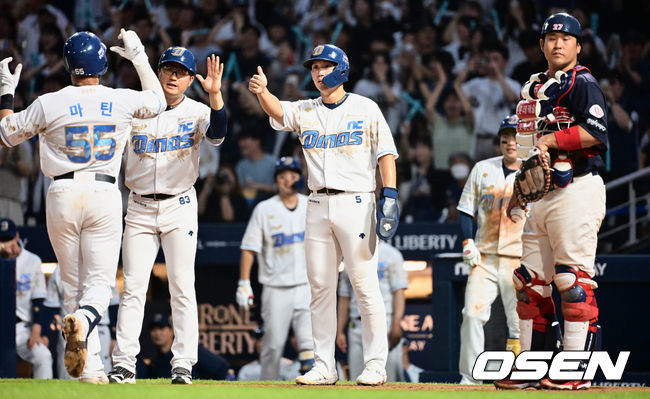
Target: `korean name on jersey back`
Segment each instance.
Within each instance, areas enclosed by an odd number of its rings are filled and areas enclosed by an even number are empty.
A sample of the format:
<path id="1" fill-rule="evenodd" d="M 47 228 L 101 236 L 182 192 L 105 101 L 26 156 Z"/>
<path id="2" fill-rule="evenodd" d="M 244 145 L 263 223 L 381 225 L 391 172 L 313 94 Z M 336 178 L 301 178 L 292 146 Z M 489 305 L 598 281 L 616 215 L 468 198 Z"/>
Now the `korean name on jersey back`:
<path id="1" fill-rule="evenodd" d="M 321 135 L 317 130 L 307 130 L 302 133 L 302 137 L 304 138 L 303 145 L 303 149 L 318 148 L 332 148 L 350 145 L 361 145 L 363 141 L 363 125 L 364 121 L 349 121 L 347 125 L 347 131 L 341 132 L 337 134 Z"/>
<path id="2" fill-rule="evenodd" d="M 169 137 L 155 138 L 151 138 L 143 134 L 133 135 L 132 138 L 133 150 L 136 154 L 147 153 L 153 153 L 173 151 L 192 147 L 194 144 L 194 121 L 184 122 L 186 123 L 179 122 L 177 135 Z"/>

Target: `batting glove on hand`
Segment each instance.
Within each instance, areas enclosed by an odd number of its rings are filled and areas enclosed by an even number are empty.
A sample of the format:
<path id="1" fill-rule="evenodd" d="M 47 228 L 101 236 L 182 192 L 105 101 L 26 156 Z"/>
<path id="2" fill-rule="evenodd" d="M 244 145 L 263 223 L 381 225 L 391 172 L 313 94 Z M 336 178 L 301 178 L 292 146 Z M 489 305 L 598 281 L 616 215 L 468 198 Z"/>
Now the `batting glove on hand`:
<path id="1" fill-rule="evenodd" d="M 477 248 L 473 239 L 466 239 L 463 243 L 463 259 L 465 263 L 472 267 L 474 267 L 480 264 L 481 257 L 478 248 Z"/>
<path id="2" fill-rule="evenodd" d="M 144 46 L 135 32 L 131 30 L 127 31 L 123 28 L 122 28 L 117 38 L 122 40 L 124 44 L 124 48 L 117 46 L 111 46 L 110 50 L 131 61 L 134 66 L 138 66 L 146 64 L 148 61 L 148 57 L 146 54 Z"/>
<path id="3" fill-rule="evenodd" d="M 0 96 L 7 94 L 14 95 L 17 86 L 19 81 L 20 75 L 22 68 L 22 64 L 19 64 L 16 66 L 13 74 L 11 73 L 9 68 L 9 64 L 13 59 L 11 56 L 0 61 Z"/>
<path id="4" fill-rule="evenodd" d="M 380 239 L 385 240 L 392 238 L 395 234 L 398 226 L 399 218 L 399 212 L 397 199 L 398 197 L 398 193 L 397 189 L 388 187 L 381 188 L 379 202 L 377 209 L 377 219 L 376 232 Z"/>
<path id="5" fill-rule="evenodd" d="M 238 280 L 238 286 L 236 294 L 236 300 L 239 306 L 247 310 L 253 305 L 254 301 L 254 296 L 252 288 L 250 284 L 250 280 Z"/>

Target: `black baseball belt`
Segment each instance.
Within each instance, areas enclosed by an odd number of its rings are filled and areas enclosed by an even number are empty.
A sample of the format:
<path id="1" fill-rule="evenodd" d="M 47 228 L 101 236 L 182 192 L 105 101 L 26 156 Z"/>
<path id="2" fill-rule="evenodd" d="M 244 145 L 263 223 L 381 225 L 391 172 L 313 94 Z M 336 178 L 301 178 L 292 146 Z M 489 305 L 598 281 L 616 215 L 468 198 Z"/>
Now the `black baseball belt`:
<path id="1" fill-rule="evenodd" d="M 95 180 L 97 181 L 101 181 L 111 183 L 115 183 L 116 179 L 115 177 L 108 175 L 100 173 L 95 173 Z M 75 172 L 69 172 L 64 174 L 56 176 L 53 177 L 53 180 L 68 179 L 74 179 Z"/>
<path id="2" fill-rule="evenodd" d="M 316 193 L 321 194 L 334 195 L 345 192 L 344 190 L 332 189 L 328 188 L 324 187 L 326 188 L 322 188 L 316 191 Z"/>
<path id="3" fill-rule="evenodd" d="M 165 200 L 174 197 L 175 195 L 166 194 L 158 193 L 154 193 L 152 194 L 140 195 L 140 197 L 151 199 L 158 201 L 161 200 Z"/>

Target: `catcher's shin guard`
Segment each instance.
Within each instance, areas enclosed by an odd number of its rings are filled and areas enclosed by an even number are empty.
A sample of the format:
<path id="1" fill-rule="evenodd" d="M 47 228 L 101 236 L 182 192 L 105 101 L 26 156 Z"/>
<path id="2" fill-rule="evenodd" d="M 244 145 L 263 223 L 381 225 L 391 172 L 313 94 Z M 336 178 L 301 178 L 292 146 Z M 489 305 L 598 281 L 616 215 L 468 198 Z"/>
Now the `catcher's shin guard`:
<path id="1" fill-rule="evenodd" d="M 532 350 L 544 350 L 546 346 L 547 334 L 548 328 L 555 319 L 555 307 L 551 295 L 552 291 L 551 286 L 538 278 L 535 272 L 528 269 L 523 265 L 513 271 L 513 281 L 518 301 L 517 304 L 517 310 L 520 320 L 520 331 L 521 351 Z"/>
<path id="2" fill-rule="evenodd" d="M 565 265 L 558 264 L 555 268 L 556 273 L 553 279 L 562 299 L 562 311 L 565 320 L 564 350 L 592 350 L 598 331 L 598 309 L 594 293 L 597 283 L 591 279 L 588 274 L 578 269 Z"/>

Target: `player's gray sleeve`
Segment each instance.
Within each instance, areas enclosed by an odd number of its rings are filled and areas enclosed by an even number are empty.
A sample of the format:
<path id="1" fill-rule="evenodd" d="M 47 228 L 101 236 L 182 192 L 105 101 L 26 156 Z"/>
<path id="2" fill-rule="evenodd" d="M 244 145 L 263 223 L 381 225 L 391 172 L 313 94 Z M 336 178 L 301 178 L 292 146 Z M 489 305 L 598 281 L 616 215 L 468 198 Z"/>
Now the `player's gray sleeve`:
<path id="1" fill-rule="evenodd" d="M 164 104 L 163 99 L 165 99 L 164 92 L 162 88 L 161 84 L 158 78 L 148 62 L 141 64 L 137 65 L 133 64 L 139 77 L 143 91 L 148 90 L 152 91 L 158 98 L 161 102 L 161 107 L 158 113 L 159 114 L 164 111 L 165 108 L 162 104 Z"/>

